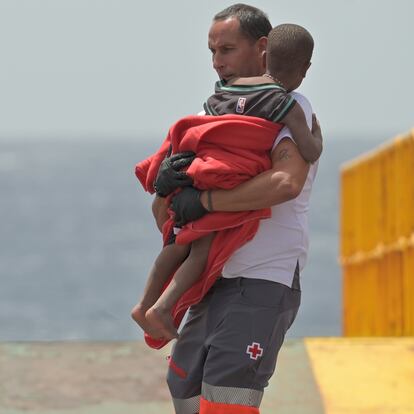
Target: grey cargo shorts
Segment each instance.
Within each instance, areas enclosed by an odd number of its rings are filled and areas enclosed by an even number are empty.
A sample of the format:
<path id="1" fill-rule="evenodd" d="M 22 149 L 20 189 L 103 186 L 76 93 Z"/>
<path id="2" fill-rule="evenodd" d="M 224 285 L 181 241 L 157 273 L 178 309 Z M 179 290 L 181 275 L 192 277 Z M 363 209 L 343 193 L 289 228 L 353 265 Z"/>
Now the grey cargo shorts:
<path id="1" fill-rule="evenodd" d="M 275 369 L 277 356 L 287 331 L 295 319 L 300 303 L 301 296 L 298 265 L 291 287 L 279 283 L 258 279 L 237 278 L 231 279 L 219 278 L 201 302 L 191 308 L 185 325 L 173 348 L 169 363 L 167 381 L 177 414 L 193 414 L 199 412 L 200 397 L 212 403 L 220 403 L 259 407 L 266 386 Z"/>

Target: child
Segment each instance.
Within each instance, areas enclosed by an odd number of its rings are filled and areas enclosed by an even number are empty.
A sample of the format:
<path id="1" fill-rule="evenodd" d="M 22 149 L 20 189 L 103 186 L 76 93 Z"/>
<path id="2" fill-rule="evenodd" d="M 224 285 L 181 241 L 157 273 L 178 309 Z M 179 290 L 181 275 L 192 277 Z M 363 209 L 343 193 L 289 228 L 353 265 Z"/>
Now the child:
<path id="1" fill-rule="evenodd" d="M 313 136 L 307 125 L 302 109 L 288 93 L 300 85 L 309 67 L 313 46 L 313 41 L 309 33 L 299 26 L 291 25 L 297 33 L 288 40 L 284 39 L 286 25 L 281 25 L 271 31 L 268 38 L 267 61 L 267 73 L 258 77 L 233 79 L 227 83 L 223 81 L 217 82 L 214 95 L 209 98 L 204 106 L 207 115 L 237 114 L 260 118 L 276 123 L 281 127 L 281 122 L 291 130 L 301 155 L 309 162 L 316 162 L 322 150 L 322 138 L 318 129 Z M 171 314 L 172 308 L 184 293 L 198 280 L 205 269 L 213 240 L 216 234 L 212 232 L 188 244 L 167 243 L 157 258 L 151 271 L 141 301 L 132 309 L 132 317 L 150 337 L 170 340 L 177 336 L 177 330 Z M 285 52 L 288 47 L 289 56 L 294 56 L 288 70 L 279 62 L 287 57 Z M 175 271 L 174 276 L 163 292 L 162 290 L 169 277 Z M 262 156 L 267 158 L 272 145 L 266 151 L 262 151 Z M 227 149 L 226 142 L 221 142 L 221 148 L 224 153 Z M 209 210 L 213 210 L 210 199 Z M 304 43 L 310 47 L 302 47 Z"/>

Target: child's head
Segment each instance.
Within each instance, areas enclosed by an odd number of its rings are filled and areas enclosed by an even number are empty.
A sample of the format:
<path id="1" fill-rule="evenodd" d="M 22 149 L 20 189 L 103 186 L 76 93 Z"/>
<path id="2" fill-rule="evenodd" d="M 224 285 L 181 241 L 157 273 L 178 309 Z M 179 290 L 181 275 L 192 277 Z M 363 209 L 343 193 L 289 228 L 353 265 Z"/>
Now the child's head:
<path id="1" fill-rule="evenodd" d="M 281 24 L 272 29 L 268 37 L 267 52 L 266 56 L 267 72 L 274 77 L 280 80 L 288 90 L 296 89 L 301 83 L 310 65 L 314 44 L 311 34 L 304 28 L 295 24 Z"/>

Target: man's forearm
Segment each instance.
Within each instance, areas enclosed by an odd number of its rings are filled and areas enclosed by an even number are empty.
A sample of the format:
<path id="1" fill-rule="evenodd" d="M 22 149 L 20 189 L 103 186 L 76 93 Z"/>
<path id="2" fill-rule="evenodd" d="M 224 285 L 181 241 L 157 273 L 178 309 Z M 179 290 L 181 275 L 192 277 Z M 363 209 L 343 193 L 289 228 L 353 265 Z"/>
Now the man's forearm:
<path id="1" fill-rule="evenodd" d="M 165 199 L 158 196 L 155 196 L 155 197 L 152 204 L 152 209 L 153 215 L 156 221 L 157 226 L 162 233 L 162 227 L 164 223 L 168 218 L 167 206 L 165 202 Z"/>
<path id="2" fill-rule="evenodd" d="M 230 190 L 218 190 L 201 192 L 191 187 L 186 188 L 172 198 L 171 207 L 182 224 L 197 220 L 209 211 L 233 212 L 255 210 L 266 208 L 294 199 L 300 194 L 304 185 L 310 168 L 308 163 L 301 157 L 295 144 L 288 138 L 282 138 L 271 154 L 272 168 Z"/>
<path id="3" fill-rule="evenodd" d="M 238 186 L 230 190 L 215 190 L 211 192 L 211 203 L 214 211 L 237 211 L 256 210 L 273 206 L 290 200 L 296 197 L 300 193 L 301 189 L 298 184 L 293 181 L 289 175 L 282 171 L 274 171 L 270 170 L 265 172 Z M 200 199 L 204 207 L 208 209 L 208 205 L 207 192 L 203 192 Z"/>

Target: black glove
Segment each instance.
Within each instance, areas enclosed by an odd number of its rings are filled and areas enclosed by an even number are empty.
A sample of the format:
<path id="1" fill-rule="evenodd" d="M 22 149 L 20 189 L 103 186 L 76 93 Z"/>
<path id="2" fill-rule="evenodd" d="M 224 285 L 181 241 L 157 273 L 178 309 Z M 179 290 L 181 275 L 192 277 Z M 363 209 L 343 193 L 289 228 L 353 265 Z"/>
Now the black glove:
<path id="1" fill-rule="evenodd" d="M 193 187 L 186 187 L 176 195 L 172 197 L 170 208 L 174 211 L 175 215 L 175 221 L 178 226 L 182 226 L 191 221 L 197 220 L 205 215 L 208 211 L 201 203 L 200 198 L 201 192 Z"/>
<path id="2" fill-rule="evenodd" d="M 195 153 L 189 151 L 175 154 L 171 156 L 167 156 L 161 163 L 154 184 L 154 188 L 158 196 L 165 197 L 172 193 L 176 188 L 188 186 L 192 184 L 192 179 L 183 171 L 179 171 L 183 168 L 191 164 L 195 157 Z"/>

